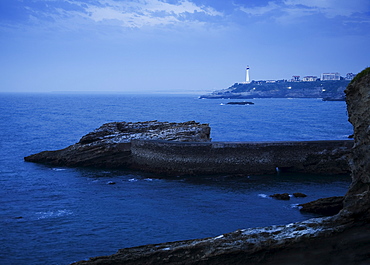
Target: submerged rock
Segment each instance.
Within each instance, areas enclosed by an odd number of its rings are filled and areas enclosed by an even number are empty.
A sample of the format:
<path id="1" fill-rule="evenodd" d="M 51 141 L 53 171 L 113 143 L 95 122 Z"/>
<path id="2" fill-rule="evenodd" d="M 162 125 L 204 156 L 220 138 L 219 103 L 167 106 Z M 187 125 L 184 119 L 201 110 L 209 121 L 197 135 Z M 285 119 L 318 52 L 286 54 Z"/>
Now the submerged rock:
<path id="1" fill-rule="evenodd" d="M 303 193 L 297 192 L 298 193 L 293 193 L 293 196 L 297 198 L 302 198 L 307 197 L 307 195 Z"/>
<path id="2" fill-rule="evenodd" d="M 116 183 L 112 181 L 108 181 L 107 184 L 110 185 L 115 185 Z"/>
<path id="3" fill-rule="evenodd" d="M 227 105 L 254 105 L 254 103 L 252 102 L 228 102 Z"/>
<path id="4" fill-rule="evenodd" d="M 280 194 L 276 194 L 270 195 L 270 197 L 280 200 L 290 200 L 290 195 L 287 193 L 284 193 Z"/>

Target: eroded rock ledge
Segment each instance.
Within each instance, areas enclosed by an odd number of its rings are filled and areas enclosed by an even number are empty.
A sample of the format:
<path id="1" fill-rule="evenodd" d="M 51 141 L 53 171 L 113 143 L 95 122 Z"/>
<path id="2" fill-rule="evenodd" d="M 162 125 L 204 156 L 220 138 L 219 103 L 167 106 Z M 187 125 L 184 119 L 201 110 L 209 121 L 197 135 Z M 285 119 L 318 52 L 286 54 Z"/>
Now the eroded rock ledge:
<path id="1" fill-rule="evenodd" d="M 83 167 L 114 168 L 129 168 L 132 163 L 131 150 L 131 141 L 135 139 L 148 140 L 164 140 L 176 142 L 178 141 L 185 142 L 210 142 L 210 128 L 208 124 L 202 124 L 192 121 L 181 123 L 160 122 L 156 121 L 138 122 L 114 122 L 105 124 L 88 134 L 82 137 L 79 142 L 61 150 L 51 151 L 45 151 L 25 157 L 25 161 L 32 162 L 43 163 L 58 166 Z"/>
<path id="2" fill-rule="evenodd" d="M 92 258 L 87 261 L 81 261 L 73 264 L 123 264 L 127 265 L 146 264 L 220 264 L 265 264 L 271 261 L 268 256 L 271 253 L 276 253 L 284 249 L 291 247 L 295 247 L 304 240 L 311 241 L 319 237 L 325 238 L 330 235 L 345 231 L 345 225 L 339 224 L 334 227 L 331 224 L 331 218 L 318 218 L 294 224 L 267 227 L 263 228 L 241 229 L 234 232 L 221 235 L 216 237 L 157 244 L 124 249 L 119 250 L 116 254 Z M 310 263 L 298 262 L 295 259 L 287 258 L 292 262 L 288 264 L 318 264 L 320 263 Z M 277 263 L 275 259 L 271 264 L 286 264 L 288 263 Z"/>
<path id="3" fill-rule="evenodd" d="M 354 125 L 355 143 L 350 161 L 352 173 L 352 183 L 344 199 L 344 208 L 336 215 L 332 217 L 311 219 L 303 222 L 281 226 L 241 230 L 211 238 L 174 242 L 123 249 L 110 256 L 96 257 L 86 261 L 82 261 L 74 264 L 206 264 L 234 264 L 329 264 L 333 265 L 356 264 L 370 264 L 370 136 L 370 67 L 358 75 L 348 87 L 346 91 L 349 120 Z"/>

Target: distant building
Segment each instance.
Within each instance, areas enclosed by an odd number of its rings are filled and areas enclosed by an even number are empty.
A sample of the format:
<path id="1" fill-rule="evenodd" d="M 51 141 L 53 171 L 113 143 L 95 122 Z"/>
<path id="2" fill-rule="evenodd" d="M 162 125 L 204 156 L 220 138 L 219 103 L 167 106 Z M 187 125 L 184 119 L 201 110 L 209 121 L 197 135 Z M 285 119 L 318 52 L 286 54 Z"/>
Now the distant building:
<path id="1" fill-rule="evenodd" d="M 319 80 L 318 79 L 318 77 L 316 76 L 306 76 L 304 77 L 303 77 L 302 81 L 307 82 L 311 82 Z"/>
<path id="2" fill-rule="evenodd" d="M 294 82 L 300 82 L 300 76 L 292 76 L 292 77 L 291 81 Z"/>
<path id="3" fill-rule="evenodd" d="M 336 80 L 340 80 L 340 75 L 337 71 L 336 73 L 322 73 L 321 76 L 321 81 Z"/>
<path id="4" fill-rule="evenodd" d="M 250 70 L 249 64 L 246 68 L 246 78 L 245 83 L 250 83 L 249 68 Z"/>
<path id="5" fill-rule="evenodd" d="M 352 73 L 351 73 L 347 73 L 345 79 L 347 80 L 351 80 L 357 75 Z"/>

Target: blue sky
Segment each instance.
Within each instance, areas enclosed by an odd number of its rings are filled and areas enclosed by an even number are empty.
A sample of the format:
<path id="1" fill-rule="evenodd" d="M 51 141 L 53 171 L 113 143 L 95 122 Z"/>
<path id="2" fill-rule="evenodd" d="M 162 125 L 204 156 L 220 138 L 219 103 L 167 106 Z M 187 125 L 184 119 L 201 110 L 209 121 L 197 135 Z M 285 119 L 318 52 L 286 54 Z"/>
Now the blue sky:
<path id="1" fill-rule="evenodd" d="M 105 92 L 149 93 L 190 93 L 199 94 L 229 87 L 232 83 L 245 81 L 245 66 L 250 65 L 250 76 L 252 80 L 271 79 L 289 79 L 293 75 L 319 75 L 324 72 L 356 73 L 370 65 L 370 1 L 366 0 L 222 0 L 39 0 L 0 0 L 0 92 L 100 91 Z"/>

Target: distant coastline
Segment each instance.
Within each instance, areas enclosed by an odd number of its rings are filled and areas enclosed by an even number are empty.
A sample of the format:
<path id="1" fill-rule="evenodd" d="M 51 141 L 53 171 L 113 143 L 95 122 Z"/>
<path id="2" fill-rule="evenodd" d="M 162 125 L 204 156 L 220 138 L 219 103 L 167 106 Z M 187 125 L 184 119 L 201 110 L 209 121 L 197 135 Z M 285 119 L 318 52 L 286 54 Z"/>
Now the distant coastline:
<path id="1" fill-rule="evenodd" d="M 198 98 L 211 99 L 225 98 L 232 99 L 241 99 L 264 98 L 323 98 L 324 100 L 333 101 L 345 100 L 344 90 L 350 82 L 350 80 L 330 80 L 322 81 L 318 80 L 314 81 L 299 81 L 301 82 L 282 80 L 275 80 L 273 81 L 252 81 L 248 83 L 236 83 L 228 88 L 222 90 L 218 90 L 206 95 L 202 95 Z"/>

